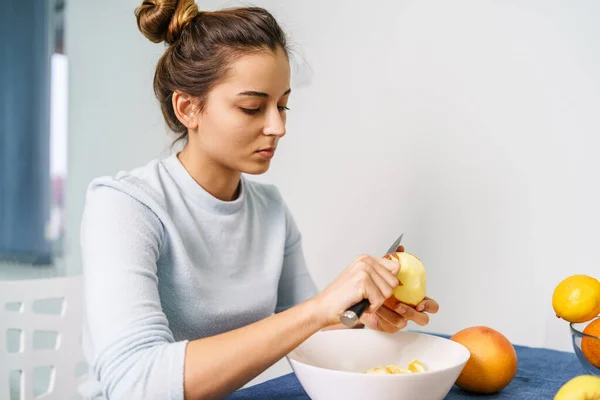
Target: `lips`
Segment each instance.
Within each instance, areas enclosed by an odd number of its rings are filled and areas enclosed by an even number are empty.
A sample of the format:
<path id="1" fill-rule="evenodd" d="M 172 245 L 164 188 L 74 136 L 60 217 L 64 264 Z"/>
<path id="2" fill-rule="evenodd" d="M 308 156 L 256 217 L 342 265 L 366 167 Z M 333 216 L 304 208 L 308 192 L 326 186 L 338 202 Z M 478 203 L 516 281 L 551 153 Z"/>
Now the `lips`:
<path id="1" fill-rule="evenodd" d="M 258 150 L 257 152 L 260 156 L 266 159 L 269 159 L 273 157 L 275 152 L 275 148 L 273 147 L 268 147 Z"/>

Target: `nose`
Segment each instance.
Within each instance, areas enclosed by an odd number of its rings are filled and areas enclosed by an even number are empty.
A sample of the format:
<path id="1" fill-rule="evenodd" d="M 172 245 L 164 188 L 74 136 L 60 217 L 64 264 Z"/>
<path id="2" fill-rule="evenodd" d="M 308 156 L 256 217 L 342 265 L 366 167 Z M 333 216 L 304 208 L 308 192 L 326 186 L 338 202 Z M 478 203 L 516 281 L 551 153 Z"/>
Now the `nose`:
<path id="1" fill-rule="evenodd" d="M 266 115 L 265 124 L 263 131 L 265 135 L 275 136 L 279 137 L 283 137 L 286 133 L 286 129 L 285 124 L 286 124 L 285 113 L 280 112 L 276 109 L 272 112 L 270 112 Z"/>

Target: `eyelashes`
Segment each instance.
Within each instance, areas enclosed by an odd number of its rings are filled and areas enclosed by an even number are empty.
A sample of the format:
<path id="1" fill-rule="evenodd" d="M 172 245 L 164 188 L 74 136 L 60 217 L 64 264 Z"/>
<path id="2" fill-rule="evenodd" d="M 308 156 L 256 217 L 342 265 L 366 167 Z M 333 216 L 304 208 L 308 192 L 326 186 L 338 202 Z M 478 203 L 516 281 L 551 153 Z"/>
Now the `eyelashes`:
<path id="1" fill-rule="evenodd" d="M 258 114 L 261 110 L 261 108 L 252 109 L 248 108 L 244 108 L 240 107 L 241 111 L 248 115 L 254 115 Z M 281 112 L 291 110 L 286 106 L 278 106 L 278 110 Z"/>

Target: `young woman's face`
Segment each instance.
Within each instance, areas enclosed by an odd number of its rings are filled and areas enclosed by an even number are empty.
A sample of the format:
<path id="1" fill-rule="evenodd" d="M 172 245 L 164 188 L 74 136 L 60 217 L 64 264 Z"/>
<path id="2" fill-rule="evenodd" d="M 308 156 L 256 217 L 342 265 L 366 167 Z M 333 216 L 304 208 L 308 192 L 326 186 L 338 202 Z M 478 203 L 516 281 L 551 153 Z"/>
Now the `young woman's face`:
<path id="1" fill-rule="evenodd" d="M 205 106 L 198 116 L 198 124 L 197 133 L 190 133 L 188 145 L 195 154 L 201 153 L 227 168 L 232 170 L 250 174 L 260 174 L 267 171 L 279 141 L 286 134 L 286 110 L 290 92 L 290 70 L 289 61 L 283 50 L 278 48 L 277 52 L 264 51 L 242 57 L 237 60 L 231 65 L 227 78 L 212 89 L 206 101 Z"/>

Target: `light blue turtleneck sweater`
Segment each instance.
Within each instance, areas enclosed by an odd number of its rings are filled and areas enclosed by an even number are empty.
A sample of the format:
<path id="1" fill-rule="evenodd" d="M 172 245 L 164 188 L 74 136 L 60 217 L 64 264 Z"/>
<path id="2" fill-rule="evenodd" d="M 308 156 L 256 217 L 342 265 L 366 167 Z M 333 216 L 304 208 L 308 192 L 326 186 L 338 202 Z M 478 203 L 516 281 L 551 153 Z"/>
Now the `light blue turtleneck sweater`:
<path id="1" fill-rule="evenodd" d="M 84 327 L 84 350 L 90 366 L 89 380 L 81 387 L 81 394 L 89 399 L 128 400 L 183 400 L 183 384 L 185 349 L 188 341 L 218 334 L 253 323 L 314 296 L 316 289 L 306 269 L 300 233 L 279 192 L 273 185 L 261 184 L 242 177 L 240 194 L 237 199 L 228 202 L 217 199 L 195 182 L 174 154 L 132 171 L 95 179 L 88 188 L 81 230 L 81 243 L 86 302 L 86 323 Z"/>

